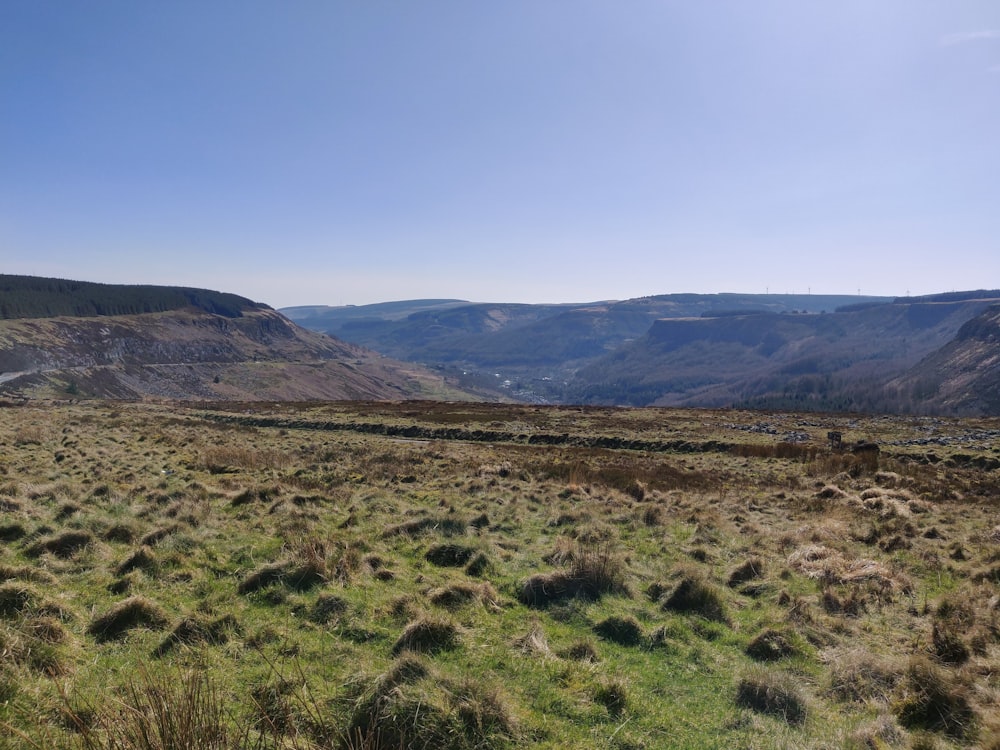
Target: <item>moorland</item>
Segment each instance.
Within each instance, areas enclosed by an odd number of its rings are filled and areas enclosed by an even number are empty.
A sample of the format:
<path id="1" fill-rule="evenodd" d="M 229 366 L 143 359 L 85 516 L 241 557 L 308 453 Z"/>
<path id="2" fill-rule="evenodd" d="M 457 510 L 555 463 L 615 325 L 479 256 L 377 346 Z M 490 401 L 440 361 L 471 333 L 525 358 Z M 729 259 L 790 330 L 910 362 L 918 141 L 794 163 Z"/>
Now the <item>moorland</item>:
<path id="1" fill-rule="evenodd" d="M 1000 472 L 1000 420 L 686 409 L 618 409 L 438 402 L 244 403 L 52 401 L 4 401 L 0 421 L 0 743 L 2 748 L 864 748 L 1000 747 Z"/>

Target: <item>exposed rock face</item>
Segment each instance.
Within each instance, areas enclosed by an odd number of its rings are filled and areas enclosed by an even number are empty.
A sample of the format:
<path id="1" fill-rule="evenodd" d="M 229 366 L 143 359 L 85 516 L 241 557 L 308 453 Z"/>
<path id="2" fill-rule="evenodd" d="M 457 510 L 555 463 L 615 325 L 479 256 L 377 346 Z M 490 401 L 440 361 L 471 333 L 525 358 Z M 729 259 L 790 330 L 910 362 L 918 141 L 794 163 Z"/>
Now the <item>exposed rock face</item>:
<path id="1" fill-rule="evenodd" d="M 404 366 L 356 346 L 300 328 L 270 308 L 246 309 L 240 317 L 229 317 L 194 309 L 125 316 L 35 318 L 0 321 L 0 393 L 34 396 L 79 395 L 112 398 L 184 398 L 294 400 L 415 398 L 434 387 L 436 378 L 413 366 Z"/>

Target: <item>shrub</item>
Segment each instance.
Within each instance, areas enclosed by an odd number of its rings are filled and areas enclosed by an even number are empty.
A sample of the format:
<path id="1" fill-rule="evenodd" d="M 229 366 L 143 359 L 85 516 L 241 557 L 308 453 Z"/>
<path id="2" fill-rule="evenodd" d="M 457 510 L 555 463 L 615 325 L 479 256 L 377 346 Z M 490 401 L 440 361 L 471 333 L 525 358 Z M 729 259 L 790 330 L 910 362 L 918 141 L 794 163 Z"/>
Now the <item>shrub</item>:
<path id="1" fill-rule="evenodd" d="M 784 673 L 761 669 L 755 669 L 743 676 L 737 686 L 736 703 L 741 706 L 765 714 L 777 717 L 792 725 L 799 725 L 805 722 L 807 715 L 806 698 L 800 686 L 791 676 Z"/>
<path id="2" fill-rule="evenodd" d="M 162 629 L 169 623 L 165 613 L 155 602 L 140 596 L 133 596 L 115 605 L 102 615 L 94 619 L 88 627 L 87 632 L 100 642 L 117 639 L 130 630 L 139 627 L 145 627 L 153 629 Z"/>

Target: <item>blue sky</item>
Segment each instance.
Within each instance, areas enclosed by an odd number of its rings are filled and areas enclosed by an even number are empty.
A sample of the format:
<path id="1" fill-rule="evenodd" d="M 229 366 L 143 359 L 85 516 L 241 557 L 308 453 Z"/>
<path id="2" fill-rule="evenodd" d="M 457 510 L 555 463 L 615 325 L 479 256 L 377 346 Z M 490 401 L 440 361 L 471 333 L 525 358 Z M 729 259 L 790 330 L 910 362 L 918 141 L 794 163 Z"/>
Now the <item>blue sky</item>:
<path id="1" fill-rule="evenodd" d="M 5 0 L 0 5 L 0 272 L 130 283 L 184 284 L 239 293 L 275 306 L 362 303 L 424 297 L 540 302 L 616 299 L 671 292 L 799 292 L 903 295 L 1000 286 L 1000 4 L 994 0 L 657 0 L 357 1 L 153 0 Z"/>

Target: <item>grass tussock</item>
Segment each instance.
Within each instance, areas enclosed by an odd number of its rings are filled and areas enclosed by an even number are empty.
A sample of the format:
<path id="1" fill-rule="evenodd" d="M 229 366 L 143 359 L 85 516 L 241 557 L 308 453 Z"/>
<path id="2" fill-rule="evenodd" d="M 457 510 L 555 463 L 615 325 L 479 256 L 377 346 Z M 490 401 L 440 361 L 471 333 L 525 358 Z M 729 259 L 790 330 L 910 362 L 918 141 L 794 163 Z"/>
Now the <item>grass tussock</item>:
<path id="1" fill-rule="evenodd" d="M 834 650 L 827 654 L 825 659 L 829 666 L 829 695 L 842 702 L 859 704 L 876 703 L 886 706 L 890 703 L 903 676 L 904 670 L 897 661 L 877 655 L 862 649 Z"/>
<path id="2" fill-rule="evenodd" d="M 231 750 L 238 747 L 250 747 L 244 742 L 250 739 L 232 728 L 224 700 L 214 682 L 203 671 L 193 671 L 178 675 L 166 674 L 154 676 L 142 670 L 137 677 L 127 682 L 117 694 L 118 710 L 107 708 L 90 708 L 85 713 L 67 706 L 66 711 L 83 750 Z"/>
<path id="3" fill-rule="evenodd" d="M 771 628 L 765 628 L 749 642 L 745 650 L 746 654 L 755 660 L 764 662 L 777 661 L 800 654 L 801 650 L 797 643 L 799 639 L 792 633 Z"/>
<path id="4" fill-rule="evenodd" d="M 392 647 L 392 655 L 398 655 L 405 651 L 431 654 L 456 648 L 460 645 L 461 637 L 460 628 L 454 622 L 430 617 L 423 617 L 408 624 Z"/>
<path id="5" fill-rule="evenodd" d="M 158 604 L 142 596 L 133 596 L 115 605 L 101 615 L 93 619 L 87 629 L 87 633 L 91 635 L 100 643 L 121 638 L 130 630 L 141 627 L 156 630 L 166 627 L 169 622 L 167 615 Z"/>
<path id="6" fill-rule="evenodd" d="M 456 609 L 465 605 L 474 603 L 493 608 L 499 608 L 499 595 L 494 587 L 489 582 L 473 583 L 459 582 L 431 591 L 428 595 L 430 602 L 435 605 L 449 609 Z"/>
<path id="7" fill-rule="evenodd" d="M 807 703 L 804 690 L 794 677 L 786 673 L 762 668 L 758 668 L 750 671 L 739 680 L 736 691 L 736 704 L 742 707 L 781 719 L 791 725 L 800 725 L 805 723 L 808 714 Z"/>
<path id="8" fill-rule="evenodd" d="M 593 625 L 593 631 L 602 639 L 625 646 L 639 646 L 643 641 L 644 636 L 642 627 L 633 616 L 611 616 Z"/>
<path id="9" fill-rule="evenodd" d="M 93 535 L 86 531 L 72 530 L 38 541 L 31 545 L 25 550 L 28 555 L 34 557 L 49 553 L 59 558 L 68 558 L 72 557 L 93 543 L 94 539 Z"/>
<path id="10" fill-rule="evenodd" d="M 714 622 L 727 623 L 728 618 L 723 597 L 719 590 L 698 571 L 684 568 L 680 573 L 680 577 L 672 590 L 661 598 L 661 605 L 664 610 L 687 614 L 693 614 Z"/>
<path id="11" fill-rule="evenodd" d="M 943 733 L 957 740 L 967 740 L 973 738 L 977 732 L 978 718 L 968 688 L 957 679 L 955 675 L 934 664 L 926 658 L 914 657 L 908 665 L 902 684 L 903 696 L 895 703 L 894 710 L 901 725 L 909 729 L 921 729 Z"/>
<path id="12" fill-rule="evenodd" d="M 608 544 L 604 545 L 579 547 L 571 554 L 568 569 L 530 576 L 522 585 L 519 598 L 522 603 L 536 607 L 543 607 L 553 603 L 577 597 L 590 600 L 596 600 L 607 594 L 629 595 L 626 583 L 626 563 Z"/>
<path id="13" fill-rule="evenodd" d="M 399 748 L 459 750 L 508 746 L 518 735 L 517 724 L 500 690 L 473 678 L 454 682 L 432 672 L 426 664 L 411 654 L 403 654 L 387 673 L 377 678 L 356 700 L 341 747 L 345 750 L 395 750 Z"/>

